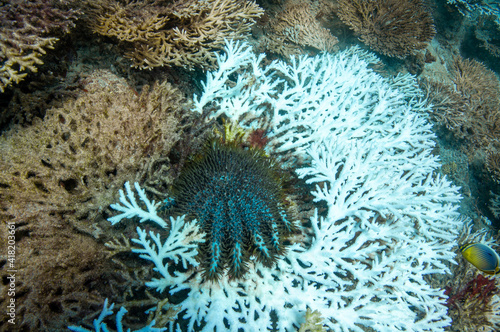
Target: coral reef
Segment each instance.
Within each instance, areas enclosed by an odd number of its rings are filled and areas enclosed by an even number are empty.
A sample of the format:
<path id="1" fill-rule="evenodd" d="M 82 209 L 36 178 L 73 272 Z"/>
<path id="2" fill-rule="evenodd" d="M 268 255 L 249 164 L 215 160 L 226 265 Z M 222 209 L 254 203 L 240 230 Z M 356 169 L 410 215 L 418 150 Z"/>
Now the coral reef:
<path id="1" fill-rule="evenodd" d="M 495 20 L 490 16 L 480 16 L 475 20 L 474 29 L 474 34 L 477 39 L 481 42 L 481 46 L 485 49 L 492 55 L 496 57 L 500 57 L 500 23 L 495 22 Z"/>
<path id="2" fill-rule="evenodd" d="M 490 175 L 493 181 L 497 183 L 498 184 L 500 184 L 500 152 L 495 149 L 493 151 L 493 149 L 488 151 L 488 153 L 486 157 L 486 168 Z"/>
<path id="3" fill-rule="evenodd" d="M 436 121 L 446 126 L 454 135 L 458 139 L 462 139 L 477 147 L 483 147 L 491 145 L 493 140 L 500 134 L 500 82 L 494 73 L 477 60 L 456 57 L 448 77 L 433 81 L 431 77 L 425 84 L 430 102 L 433 104 L 433 115 Z"/>
<path id="4" fill-rule="evenodd" d="M 103 322 L 106 317 L 114 315 L 114 303 L 108 306 L 108 298 L 104 302 L 103 308 L 98 318 L 94 320 L 94 324 L 93 324 L 95 332 L 105 331 L 109 331 L 107 328 L 107 324 Z M 141 328 L 139 332 L 162 332 L 168 330 L 165 328 L 154 328 L 155 323 L 154 319 L 148 326 Z M 126 307 L 121 307 L 119 311 L 116 313 L 115 320 L 118 327 L 123 326 L 122 318 L 127 312 Z M 72 326 L 67 327 L 72 331 L 77 332 L 91 332 L 91 331 L 82 327 Z M 136 330 L 132 332 L 138 332 L 139 330 Z M 126 330 L 130 332 L 130 329 Z"/>
<path id="5" fill-rule="evenodd" d="M 458 10 L 465 16 L 471 17 L 472 16 L 476 17 L 481 15 L 490 16 L 495 20 L 496 24 L 500 25 L 500 5 L 498 1 L 492 0 L 447 0 L 447 3 L 455 5 Z"/>
<path id="6" fill-rule="evenodd" d="M 39 65 L 43 64 L 41 59 L 47 49 L 52 48 L 57 41 L 59 35 L 69 32 L 77 18 L 79 13 L 75 10 L 70 9 L 63 5 L 64 1 L 57 2 L 50 0 L 34 0 L 26 1 L 14 0 L 0 6 L 0 40 L 0 92 L 4 92 L 5 88 L 14 83 L 18 83 L 27 75 L 28 71 L 36 72 Z"/>
<path id="7" fill-rule="evenodd" d="M 486 331 L 493 332 L 498 330 L 500 326 L 500 282 L 498 278 L 482 275 L 477 268 L 471 264 L 461 255 L 457 255 L 457 264 L 451 265 L 452 275 L 440 279 L 436 278 L 432 281 L 433 285 L 437 287 L 444 287 L 448 296 L 447 304 L 448 308 L 448 314 L 452 319 L 451 326 L 446 329 L 449 331 L 463 331 L 467 332 L 478 331 Z M 498 248 L 498 244 L 493 240 L 491 224 L 486 218 L 475 223 L 484 225 L 476 227 L 471 219 L 465 221 L 457 240 L 458 244 L 456 248 L 457 254 L 459 250 L 459 246 L 469 243 L 483 243 L 494 248 Z"/>
<path id="8" fill-rule="evenodd" d="M 211 331 L 228 329 L 246 331 L 290 331 L 304 324 L 307 309 L 321 313 L 323 327 L 333 331 L 389 330 L 442 331 L 451 322 L 446 312 L 444 291 L 430 286 L 423 277 L 450 272 L 446 264 L 452 262 L 454 242 L 461 222 L 456 211 L 459 198 L 456 187 L 434 172 L 439 168 L 438 158 L 431 153 L 434 143 L 430 123 L 419 113 L 427 110 L 414 78 L 409 75 L 388 81 L 368 68 L 377 58 L 354 47 L 334 55 L 294 58 L 288 63 L 276 61 L 262 68 L 263 55 L 255 55 L 246 44 L 228 42 L 225 53 L 216 55 L 219 69 L 208 73 L 202 96 L 195 96 L 194 112 L 208 112 L 209 118 L 224 115 L 244 127 L 267 128 L 268 143 L 265 148 L 270 155 L 288 157 L 286 166 L 294 169 L 299 177 L 306 179 L 318 208 L 308 222 L 314 236 L 292 242 L 288 251 L 271 269 L 254 260 L 250 260 L 251 267 L 241 280 L 222 279 L 203 283 L 200 265 L 196 260 L 200 243 L 208 240 L 193 220 L 186 222 L 185 216 L 158 218 L 159 203 L 150 200 L 138 184 L 133 185 L 140 199 L 139 203 L 128 182 L 120 195 L 120 203 L 111 206 L 122 213 L 108 219 L 113 224 L 124 224 L 126 219 L 137 217 L 152 231 L 137 227 L 137 234 L 132 240 L 137 246 L 132 251 L 154 264 L 157 276 L 147 283 L 149 287 L 181 296 L 179 320 L 185 325 L 170 323 L 170 329 Z"/>
<path id="9" fill-rule="evenodd" d="M 51 211 L 65 214 L 76 220 L 93 219 L 105 203 L 113 200 L 106 188 L 121 186 L 125 178 L 137 178 L 148 169 L 142 161 L 147 157 L 156 160 L 171 149 L 180 136 L 179 117 L 185 101 L 181 93 L 166 82 L 145 90 L 140 96 L 122 80 L 109 72 L 96 71 L 87 81 L 82 95 L 78 99 L 68 101 L 62 108 L 49 110 L 43 120 L 38 119 L 34 125 L 26 129 L 16 128 L 4 134 L 0 141 L 1 148 L 4 152 L 0 158 L 0 163 L 4 171 L 0 176 L 1 214 L 17 221 L 19 211 L 26 211 L 25 205 L 33 206 L 34 212 Z"/>
<path id="10" fill-rule="evenodd" d="M 103 245 L 97 245 L 95 241 L 81 234 L 75 234 L 72 228 L 58 216 L 41 215 L 37 217 L 27 218 L 22 221 L 33 225 L 28 229 L 21 223 L 16 224 L 15 282 L 16 304 L 16 331 L 58 331 L 64 327 L 63 323 L 84 321 L 87 314 L 96 310 L 101 306 L 104 299 L 103 294 L 118 294 L 109 290 L 117 285 L 117 291 L 124 291 L 126 286 L 116 267 L 109 264 Z M 0 329 L 6 331 L 13 331 L 12 325 L 6 322 L 5 315 L 0 323 Z M 8 299 L 6 287 L 1 287 L 2 305 L 6 307 Z M 1 274 L 3 281 L 8 275 L 4 255 L 1 260 L 3 268 Z M 3 244 L 6 237 L 2 237 L 1 248 L 7 248 Z M 107 287 L 102 283 L 106 279 Z"/>
<path id="11" fill-rule="evenodd" d="M 321 26 L 320 22 L 316 18 L 320 13 L 320 9 L 308 3 L 289 1 L 284 6 L 284 10 L 277 13 L 275 18 L 270 23 L 270 33 L 266 36 L 264 41 L 266 48 L 275 53 L 287 56 L 303 52 L 300 47 L 309 47 L 321 51 L 328 51 L 330 52 L 335 50 L 335 46 L 338 42 L 337 38 L 331 34 L 329 30 Z"/>
<path id="12" fill-rule="evenodd" d="M 434 25 L 431 13 L 426 7 L 422 0 L 339 0 L 339 5 L 337 14 L 344 23 L 350 26 L 353 31 L 360 36 L 360 40 L 374 50 L 382 54 L 393 57 L 402 58 L 414 53 L 418 50 L 424 49 L 434 36 L 435 32 Z"/>
<path id="13" fill-rule="evenodd" d="M 32 330 L 54 330 L 62 328 L 63 321 L 53 319 L 56 314 L 70 322 L 81 322 L 85 313 L 93 312 L 102 305 L 104 297 L 113 296 L 115 301 L 123 300 L 124 288 L 135 281 L 124 279 L 124 272 L 109 262 L 102 251 L 106 248 L 94 240 L 103 235 L 104 229 L 98 225 L 106 208 L 115 199 L 108 189 L 122 186 L 125 178 L 132 178 L 153 181 L 160 180 L 167 185 L 174 177 L 164 170 L 169 168 L 168 154 L 185 128 L 180 121 L 188 119 L 180 113 L 185 105 L 185 99 L 179 90 L 167 83 L 146 87 L 139 95 L 122 79 L 106 71 L 97 71 L 88 78 L 80 96 L 74 100 L 67 100 L 62 107 L 48 110 L 44 119 L 36 119 L 31 127 L 15 126 L 0 137 L 0 169 L 0 221 L 16 223 L 16 241 L 19 249 L 16 253 L 16 266 L 18 270 L 17 324 Z M 2 287 L 2 298 L 7 300 L 6 289 Z"/>
<path id="14" fill-rule="evenodd" d="M 309 308 L 308 307 L 306 313 L 305 317 L 305 321 L 300 327 L 298 331 L 299 332 L 326 332 L 326 331 L 323 327 L 322 323 L 323 319 L 321 315 L 318 311 L 313 311 Z"/>
<path id="15" fill-rule="evenodd" d="M 178 66 L 191 69 L 196 67 L 207 68 L 213 68 L 215 64 L 214 50 L 223 48 L 225 39 L 238 39 L 246 36 L 255 20 L 262 14 L 263 10 L 252 0 L 239 1 L 225 0 L 179 0 L 173 3 L 166 5 L 159 4 L 155 1 L 121 3 L 117 1 L 110 0 L 102 3 L 94 3 L 88 4 L 95 7 L 91 20 L 91 27 L 94 32 L 106 36 L 115 37 L 121 41 L 128 43 L 130 51 L 125 55 L 133 61 L 133 65 L 141 69 L 149 69 L 160 66 Z"/>
<path id="16" fill-rule="evenodd" d="M 285 249 L 284 240 L 293 230 L 293 224 L 289 221 L 290 215 L 284 207 L 284 191 L 280 172 L 276 164 L 259 149 L 244 149 L 231 142 L 222 143 L 215 139 L 207 144 L 200 155 L 187 165 L 175 182 L 173 188 L 177 213 L 196 220 L 199 226 L 206 234 L 207 241 L 200 245 L 198 260 L 204 270 L 203 275 L 208 281 L 223 277 L 226 270 L 229 278 L 242 279 L 247 271 L 251 256 L 268 267 L 273 266 L 278 256 L 283 254 Z"/>
<path id="17" fill-rule="evenodd" d="M 497 305 L 491 305 L 494 296 L 498 297 L 499 290 L 496 284 L 496 278 L 488 278 L 478 273 L 474 278 L 468 281 L 463 289 L 458 290 L 456 293 L 452 293 L 450 287 L 447 291 L 448 298 L 447 305 L 450 309 L 450 317 L 452 318 L 454 329 L 451 331 L 477 331 L 479 326 L 482 326 L 482 330 L 486 331 L 488 330 L 493 331 L 495 326 L 489 320 L 485 318 L 489 315 L 493 314 L 495 309 L 497 309 Z M 497 298 L 494 302 L 498 302 Z M 500 327 L 500 324 L 495 327 Z"/>
<path id="18" fill-rule="evenodd" d="M 500 195 L 498 194 L 493 193 L 495 192 L 490 191 L 490 195 L 489 208 L 495 218 L 500 218 Z"/>

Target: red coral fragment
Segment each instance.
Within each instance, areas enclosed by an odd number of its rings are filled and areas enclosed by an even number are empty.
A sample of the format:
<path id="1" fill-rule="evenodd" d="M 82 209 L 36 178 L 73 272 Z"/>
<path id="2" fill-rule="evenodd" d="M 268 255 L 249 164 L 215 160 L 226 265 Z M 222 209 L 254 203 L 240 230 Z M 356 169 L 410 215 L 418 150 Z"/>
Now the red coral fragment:
<path id="1" fill-rule="evenodd" d="M 256 129 L 250 133 L 248 138 L 247 141 L 252 147 L 262 149 L 267 144 L 268 140 L 268 139 L 265 134 L 265 130 L 263 129 Z"/>
<path id="2" fill-rule="evenodd" d="M 474 279 L 470 280 L 464 288 L 458 292 L 448 298 L 447 303 L 447 307 L 456 306 L 457 301 L 459 303 L 463 303 L 469 300 L 475 299 L 479 299 L 481 303 L 485 304 L 489 303 L 492 296 L 499 291 L 495 284 L 495 279 L 493 278 L 491 279 L 487 278 L 480 274 L 478 274 Z M 445 294 L 450 295 L 451 293 L 451 287 L 447 287 Z"/>

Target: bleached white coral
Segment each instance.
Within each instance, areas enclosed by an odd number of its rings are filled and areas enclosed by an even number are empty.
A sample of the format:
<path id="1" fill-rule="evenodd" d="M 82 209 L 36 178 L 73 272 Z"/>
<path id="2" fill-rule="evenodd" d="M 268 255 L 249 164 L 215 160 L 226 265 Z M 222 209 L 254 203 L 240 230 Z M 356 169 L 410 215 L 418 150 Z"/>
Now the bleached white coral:
<path id="1" fill-rule="evenodd" d="M 440 331 L 451 322 L 446 313 L 444 290 L 431 288 L 424 280 L 424 275 L 449 272 L 445 263 L 453 260 L 452 248 L 461 224 L 455 205 L 459 199 L 457 191 L 446 178 L 436 175 L 433 171 L 439 166 L 437 158 L 430 153 L 434 144 L 430 125 L 423 114 L 427 109 L 410 76 L 389 80 L 370 70 L 367 62 L 376 58 L 365 54 L 358 58 L 356 48 L 338 54 L 293 58 L 290 63 L 275 61 L 265 68 L 261 68 L 262 56 L 255 56 L 248 45 L 228 42 L 225 55 L 218 55 L 219 71 L 208 73 L 204 93 L 195 99 L 195 111 L 207 111 L 213 116 L 223 114 L 245 126 L 268 126 L 270 141 L 269 152 L 296 156 L 303 164 L 294 166 L 299 176 L 315 187 L 312 191 L 315 200 L 328 208 L 322 216 L 317 211 L 310 220 L 314 236 L 309 246 L 294 244 L 273 270 L 254 262 L 244 280 L 223 280 L 213 283 L 202 283 L 195 262 L 191 261 L 194 248 L 177 251 L 177 260 L 187 254 L 184 261 L 192 267 L 186 272 L 168 271 L 169 249 L 164 251 L 160 238 L 138 229 L 140 237 L 135 242 L 145 248 L 141 253 L 143 258 L 152 260 L 161 278 L 148 284 L 162 292 L 167 286 L 171 294 L 188 289 L 186 299 L 180 303 L 180 318 L 187 320 L 188 332 L 197 326 L 204 331 L 268 331 L 293 331 L 303 323 L 307 308 L 318 311 L 324 319 L 324 326 L 334 331 L 363 331 L 367 328 L 376 331 Z M 168 236 L 178 238 L 184 227 L 195 227 L 181 219 L 176 230 L 172 227 Z M 140 197 L 147 206 L 151 205 L 145 196 Z M 150 238 L 156 242 L 151 250 Z"/>
<path id="2" fill-rule="evenodd" d="M 104 303 L 103 308 L 98 318 L 94 319 L 93 326 L 95 332 L 109 332 L 107 325 L 104 321 L 108 316 L 114 315 L 114 303 L 108 306 L 108 299 L 106 299 Z M 122 320 L 127 311 L 124 307 L 121 307 L 119 311 L 116 313 L 115 320 L 115 324 L 118 332 L 123 332 L 124 330 Z M 153 320 L 149 325 L 144 327 L 139 330 L 132 331 L 133 332 L 162 332 L 166 330 L 166 328 L 154 328 L 155 320 Z M 68 329 L 75 332 L 93 332 L 87 329 L 80 326 L 69 326 Z M 132 332 L 129 328 L 126 332 Z"/>

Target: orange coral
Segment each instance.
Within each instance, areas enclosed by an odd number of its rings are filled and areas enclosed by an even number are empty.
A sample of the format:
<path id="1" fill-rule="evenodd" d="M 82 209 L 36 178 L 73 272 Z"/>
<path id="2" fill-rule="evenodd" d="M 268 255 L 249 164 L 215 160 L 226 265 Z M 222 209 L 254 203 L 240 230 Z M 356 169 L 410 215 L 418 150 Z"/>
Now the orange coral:
<path id="1" fill-rule="evenodd" d="M 402 58 L 426 47 L 435 34 L 433 20 L 431 15 L 421 0 L 339 0 L 338 14 L 341 20 L 345 23 L 360 36 L 361 41 L 368 45 L 374 50 L 382 54 L 393 57 Z"/>

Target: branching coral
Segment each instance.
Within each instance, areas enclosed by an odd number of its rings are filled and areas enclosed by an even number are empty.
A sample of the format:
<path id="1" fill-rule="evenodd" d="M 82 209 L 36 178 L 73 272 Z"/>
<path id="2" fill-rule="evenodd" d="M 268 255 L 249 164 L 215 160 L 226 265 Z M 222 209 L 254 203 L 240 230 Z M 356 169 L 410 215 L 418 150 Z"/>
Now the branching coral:
<path id="1" fill-rule="evenodd" d="M 156 84 L 138 94 L 122 79 L 106 71 L 97 71 L 87 78 L 81 95 L 75 100 L 67 100 L 62 107 L 48 110 L 44 119 L 38 119 L 29 127 L 15 127 L 0 137 L 0 184 L 0 220 L 14 222 L 18 230 L 16 239 L 19 247 L 16 258 L 19 279 L 17 304 L 18 308 L 17 324 L 36 330 L 54 331 L 61 321 L 52 319 L 55 314 L 75 316 L 80 323 L 82 314 L 102 304 L 102 295 L 122 294 L 124 285 L 135 282 L 127 280 L 109 264 L 103 246 L 96 243 L 92 238 L 102 236 L 103 231 L 97 224 L 105 206 L 114 200 L 107 188 L 120 187 L 127 178 L 158 180 L 153 170 L 149 175 L 149 166 L 169 168 L 168 153 L 179 139 L 184 126 L 179 122 L 186 119 L 181 113 L 187 102 L 181 92 L 168 83 Z M 162 182 L 168 185 L 168 173 L 160 174 Z M 104 279 L 110 282 L 105 290 L 98 283 Z M 115 301 L 123 300 L 115 297 Z"/>
<path id="2" fill-rule="evenodd" d="M 413 53 L 418 50 L 425 48 L 435 35 L 435 31 L 432 16 L 421 0 L 339 0 L 339 5 L 338 14 L 341 20 L 352 28 L 353 31 L 360 36 L 361 41 L 368 45 L 374 50 L 382 54 L 394 57 L 403 58 Z"/>
<path id="3" fill-rule="evenodd" d="M 25 205 L 35 205 L 41 210 L 63 213 L 71 211 L 72 219 L 92 218 L 88 211 L 96 213 L 104 203 L 112 198 L 103 189 L 122 184 L 125 178 L 140 176 L 146 165 L 142 162 L 143 158 L 148 157 L 154 160 L 171 148 L 179 138 L 179 113 L 185 102 L 181 93 L 167 83 L 153 87 L 149 92 L 147 88 L 139 96 L 122 80 L 108 72 L 97 72 L 89 78 L 85 89 L 86 93 L 74 101 L 68 101 L 63 108 L 49 110 L 44 120 L 40 120 L 27 129 L 16 129 L 4 134 L 0 141 L 0 147 L 3 152 L 0 161 L 3 171 L 0 177 L 0 195 L 3 215 L 16 219 L 20 211 L 25 211 Z"/>
<path id="4" fill-rule="evenodd" d="M 27 71 L 36 72 L 39 65 L 43 64 L 41 57 L 46 53 L 46 49 L 51 48 L 58 39 L 57 35 L 68 32 L 73 26 L 78 14 L 75 10 L 58 8 L 54 1 L 48 0 L 40 0 L 22 1 L 14 0 L 0 7 L 0 41 L 0 92 L 13 83 L 18 83 L 27 75 Z"/>
<path id="5" fill-rule="evenodd" d="M 489 208 L 495 218 L 500 218 L 500 195 L 493 192 L 490 192 L 490 198 L 491 196 L 489 203 Z"/>
<path id="6" fill-rule="evenodd" d="M 127 55 L 133 62 L 135 67 L 143 69 L 150 69 L 154 67 L 174 65 L 189 68 L 199 67 L 204 68 L 213 68 L 215 64 L 215 59 L 213 51 L 223 47 L 225 39 L 236 39 L 243 38 L 249 31 L 251 26 L 263 11 L 253 0 L 243 1 L 221 0 L 179 0 L 167 6 L 158 5 L 156 1 L 136 2 L 131 2 L 125 5 L 118 2 L 106 2 L 97 6 L 91 26 L 93 31 L 102 35 L 115 37 L 122 41 L 128 42 L 130 50 Z"/>
<path id="7" fill-rule="evenodd" d="M 481 16 L 477 18 L 474 27 L 474 33 L 477 39 L 481 42 L 481 46 L 485 49 L 492 55 L 496 57 L 500 57 L 500 14 L 498 17 L 499 22 L 495 22 L 491 17 L 487 16 Z M 500 13 L 500 7 L 499 10 Z"/>
<path id="8" fill-rule="evenodd" d="M 321 26 L 320 22 L 315 18 L 318 13 L 309 3 L 292 3 L 287 5 L 283 11 L 278 13 L 276 18 L 270 23 L 271 27 L 271 32 L 266 38 L 267 47 L 274 52 L 287 56 L 299 52 L 298 46 L 307 47 L 322 51 L 333 51 L 336 44 L 338 43 L 338 39 L 334 36 L 328 30 Z"/>
<path id="9" fill-rule="evenodd" d="M 429 99 L 434 106 L 433 115 L 438 122 L 445 125 L 459 139 L 464 139 L 471 144 L 478 146 L 487 146 L 500 135 L 500 82 L 494 73 L 478 61 L 457 57 L 454 61 L 447 84 L 445 80 L 435 81 L 430 80 L 425 83 Z"/>
<path id="10" fill-rule="evenodd" d="M 490 174 L 492 178 L 496 183 L 500 184 L 500 152 L 499 152 L 495 150 L 489 150 L 486 159 L 486 168 Z"/>
<path id="11" fill-rule="evenodd" d="M 298 331 L 299 332 L 323 332 L 327 331 L 323 327 L 322 323 L 323 319 L 321 315 L 318 311 L 313 311 L 309 308 L 308 307 L 306 313 L 305 317 L 305 321 L 300 327 Z"/>
<path id="12" fill-rule="evenodd" d="M 114 303 L 108 306 L 108 299 L 106 299 L 103 306 L 101 313 L 97 319 L 95 319 L 93 324 L 95 332 L 103 331 L 109 331 L 107 325 L 104 321 L 106 317 L 114 315 Z M 144 327 L 139 330 L 135 330 L 132 332 L 162 332 L 168 329 L 164 328 L 153 328 L 156 322 L 152 321 L 148 326 Z M 127 312 L 126 307 L 121 307 L 117 313 L 115 318 L 116 326 L 120 326 L 123 327 L 123 323 L 122 321 L 123 317 Z M 80 326 L 70 326 L 68 327 L 71 331 L 78 332 L 91 332 L 91 331 Z M 130 328 L 126 331 L 130 332 Z"/>
<path id="13" fill-rule="evenodd" d="M 245 127 L 268 126 L 269 143 L 265 149 L 272 155 L 294 155 L 289 164 L 310 186 L 311 194 L 318 206 L 308 224 L 315 236 L 291 244 L 287 253 L 270 269 L 254 259 L 249 262 L 252 266 L 241 280 L 222 278 L 213 282 L 203 282 L 199 263 L 195 259 L 200 244 L 207 240 L 194 222 L 186 222 L 186 216 L 157 220 L 159 204 L 150 201 L 137 183 L 135 187 L 141 201 L 137 201 L 129 183 L 125 186 L 127 194 L 121 191 L 120 204 L 111 206 L 122 213 L 108 219 L 114 224 L 136 217 L 161 230 L 149 232 L 139 226 L 133 241 L 138 247 L 132 250 L 154 264 L 158 276 L 146 284 L 150 287 L 181 296 L 179 320 L 186 321 L 186 326 L 171 324 L 169 329 L 213 331 L 233 330 L 250 331 L 293 331 L 304 323 L 307 309 L 318 312 L 324 328 L 334 331 L 390 330 L 441 331 L 451 322 L 446 313 L 444 291 L 431 287 L 423 277 L 449 271 L 447 265 L 453 258 L 452 248 L 461 221 L 457 219 L 458 190 L 446 179 L 434 173 L 440 164 L 431 151 L 434 144 L 431 126 L 419 112 L 428 111 L 414 80 L 410 75 L 396 84 L 371 71 L 367 66 L 375 57 L 355 48 L 333 55 L 293 58 L 287 63 L 278 60 L 262 68 L 263 55 L 256 56 L 248 45 L 228 42 L 225 54 L 217 55 L 219 70 L 208 73 L 202 96 L 195 97 L 194 112 L 208 112 L 211 118 L 223 114 Z"/>
<path id="14" fill-rule="evenodd" d="M 461 13 L 466 16 L 476 16 L 482 15 L 491 16 L 495 21 L 498 26 L 500 26 L 500 4 L 495 0 L 447 0 L 448 3 L 455 5 L 460 12 Z"/>
<path id="15" fill-rule="evenodd" d="M 451 331 L 478 331 L 480 327 L 485 331 L 496 331 L 500 326 L 498 319 L 491 320 L 487 317 L 496 315 L 495 311 L 499 309 L 498 298 L 499 294 L 499 290 L 496 284 L 496 278 L 487 278 L 478 273 L 474 278 L 468 281 L 464 288 L 455 293 L 451 293 L 451 289 L 448 290 L 450 296 L 447 303 L 450 308 L 450 315 L 453 321 L 453 325 L 455 328 Z"/>

